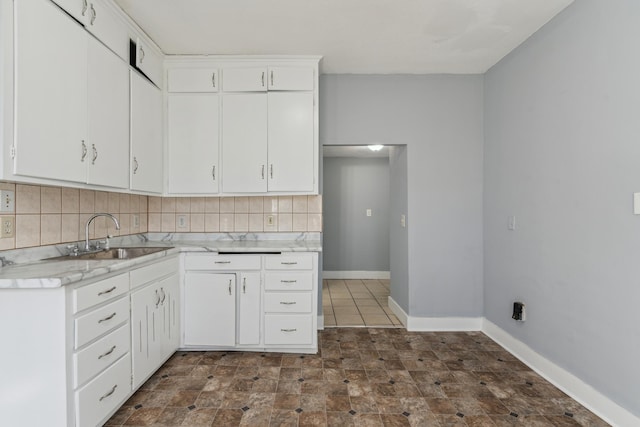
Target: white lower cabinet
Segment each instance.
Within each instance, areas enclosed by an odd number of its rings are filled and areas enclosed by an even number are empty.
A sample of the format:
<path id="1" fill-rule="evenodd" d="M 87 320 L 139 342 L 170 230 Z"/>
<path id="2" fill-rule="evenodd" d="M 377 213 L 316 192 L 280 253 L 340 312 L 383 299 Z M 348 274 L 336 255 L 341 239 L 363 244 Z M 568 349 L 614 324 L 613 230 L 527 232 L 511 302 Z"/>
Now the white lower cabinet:
<path id="1" fill-rule="evenodd" d="M 284 351 L 313 353 L 317 351 L 317 272 L 318 254 L 312 252 L 289 254 L 185 254 L 184 313 L 184 335 L 182 349 L 227 349 L 263 351 Z"/>

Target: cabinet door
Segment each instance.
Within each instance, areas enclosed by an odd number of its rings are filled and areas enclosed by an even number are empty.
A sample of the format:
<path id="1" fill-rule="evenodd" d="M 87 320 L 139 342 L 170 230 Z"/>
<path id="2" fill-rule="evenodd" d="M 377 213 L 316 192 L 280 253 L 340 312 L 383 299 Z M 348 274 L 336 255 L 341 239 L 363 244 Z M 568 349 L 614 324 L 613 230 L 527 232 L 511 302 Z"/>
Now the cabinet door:
<path id="1" fill-rule="evenodd" d="M 88 37 L 83 28 L 54 4 L 47 0 L 14 1 L 16 18 L 15 35 L 15 139 L 16 145 L 15 174 L 80 182 L 86 179 L 86 147 L 87 43 Z"/>
<path id="2" fill-rule="evenodd" d="M 236 310 L 235 290 L 236 286 L 234 274 L 201 273 L 187 272 L 185 276 L 184 307 L 184 345 L 203 346 L 235 346 L 235 326 Z"/>
<path id="3" fill-rule="evenodd" d="M 268 94 L 269 119 L 268 123 L 269 191 L 312 191 L 314 187 L 315 165 L 314 140 L 314 123 L 313 94 L 296 92 L 276 92 Z"/>
<path id="4" fill-rule="evenodd" d="M 225 68 L 223 71 L 223 90 L 227 92 L 267 92 L 267 68 L 252 67 L 254 68 Z"/>
<path id="5" fill-rule="evenodd" d="M 153 51 L 151 49 L 142 39 L 137 38 L 136 47 L 136 66 L 152 81 L 157 85 L 161 87 L 163 75 L 163 69 L 162 58 Z"/>
<path id="6" fill-rule="evenodd" d="M 168 97 L 169 168 L 169 193 L 191 193 L 210 194 L 217 193 L 220 171 L 218 163 L 219 139 L 219 99 L 217 95 L 201 94 L 173 94 Z"/>
<path id="7" fill-rule="evenodd" d="M 155 327 L 159 331 L 160 339 L 160 344 L 159 363 L 161 363 L 168 357 L 175 352 L 179 345 L 178 311 L 177 304 L 179 300 L 177 293 L 178 285 L 178 275 L 172 275 L 158 282 L 157 287 L 160 296 L 159 313 Z"/>
<path id="8" fill-rule="evenodd" d="M 89 37 L 88 64 L 88 141 L 89 151 L 88 160 L 87 183 L 122 188 L 129 188 L 129 74 L 127 64 L 92 37 Z"/>
<path id="9" fill-rule="evenodd" d="M 91 0 L 88 5 L 88 10 L 85 14 L 87 17 L 84 23 L 87 30 L 117 54 L 121 58 L 128 61 L 129 49 L 129 36 L 123 22 L 116 16 L 113 10 L 105 4 L 106 0 Z M 86 0 L 71 0 L 78 3 L 86 2 Z"/>
<path id="10" fill-rule="evenodd" d="M 160 193 L 162 189 L 163 162 L 162 149 L 162 95 L 159 89 L 135 72 L 131 70 L 131 189 L 135 190 Z"/>
<path id="11" fill-rule="evenodd" d="M 268 87 L 269 91 L 287 90 L 294 91 L 312 91 L 314 88 L 314 71 L 312 68 L 294 67 L 269 67 L 268 74 Z"/>
<path id="12" fill-rule="evenodd" d="M 260 303 L 261 297 L 260 272 L 254 272 L 252 273 L 241 273 L 238 290 L 239 294 L 238 336 L 238 344 L 243 345 L 255 345 L 260 344 L 260 320 L 261 316 Z"/>
<path id="13" fill-rule="evenodd" d="M 155 286 L 148 286 L 131 294 L 131 312 L 132 344 L 131 348 L 132 362 L 133 388 L 137 388 L 146 379 L 149 374 L 157 368 L 154 364 L 154 352 L 157 346 L 153 329 L 153 322 L 156 315 L 156 303 L 159 299 L 159 295 Z"/>
<path id="14" fill-rule="evenodd" d="M 86 22 L 89 15 L 89 0 L 53 0 L 53 2 L 57 4 L 74 18 L 78 21 L 84 24 Z"/>
<path id="15" fill-rule="evenodd" d="M 222 127 L 222 154 L 223 162 L 222 181 L 223 191 L 227 193 L 267 192 L 267 163 L 267 94 L 225 94 L 223 98 Z"/>
<path id="16" fill-rule="evenodd" d="M 180 92 L 185 93 L 197 93 L 218 92 L 219 84 L 218 70 L 211 68 L 174 68 L 168 70 L 167 77 L 167 91 L 170 93 Z"/>

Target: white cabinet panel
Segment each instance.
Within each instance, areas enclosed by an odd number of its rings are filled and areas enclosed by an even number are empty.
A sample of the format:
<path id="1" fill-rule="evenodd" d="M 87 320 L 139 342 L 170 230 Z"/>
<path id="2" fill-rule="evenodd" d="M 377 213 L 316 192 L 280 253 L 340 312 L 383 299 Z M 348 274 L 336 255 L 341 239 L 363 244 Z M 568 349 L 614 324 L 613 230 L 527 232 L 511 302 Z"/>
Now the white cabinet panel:
<path id="1" fill-rule="evenodd" d="M 85 15 L 87 15 L 84 22 L 85 28 L 112 50 L 121 58 L 128 61 L 129 38 L 127 30 L 122 21 L 116 16 L 114 11 L 110 7 L 105 4 L 105 0 L 91 0 L 88 5 L 88 10 Z M 73 0 L 79 3 L 86 0 Z"/>
<path id="2" fill-rule="evenodd" d="M 15 83 L 16 87 L 15 114 L 15 136 L 16 146 L 15 173 L 19 175 L 83 182 L 86 175 L 86 150 L 87 96 L 87 36 L 83 28 L 75 22 L 54 4 L 47 0 L 15 1 L 16 24 L 15 43 Z"/>
<path id="3" fill-rule="evenodd" d="M 265 295 L 265 312 L 272 313 L 311 313 L 312 309 L 312 297 L 310 292 L 301 292 L 297 293 L 289 292 L 267 292 Z"/>
<path id="4" fill-rule="evenodd" d="M 314 71 L 312 68 L 294 67 L 269 67 L 268 91 L 286 90 L 295 91 L 312 91 L 314 88 Z"/>
<path id="5" fill-rule="evenodd" d="M 218 74 L 218 70 L 214 68 L 176 68 L 168 70 L 167 78 L 167 91 L 170 93 L 197 93 L 218 92 L 220 81 Z"/>
<path id="6" fill-rule="evenodd" d="M 158 193 L 162 192 L 163 161 L 162 148 L 162 95 L 160 90 L 135 72 L 131 70 L 131 176 L 131 189 L 135 190 Z"/>
<path id="7" fill-rule="evenodd" d="M 223 191 L 228 193 L 267 192 L 267 95 L 263 94 L 228 94 L 223 97 L 222 126 L 222 156 L 223 170 L 222 181 Z"/>
<path id="8" fill-rule="evenodd" d="M 267 92 L 267 67 L 247 67 L 245 68 L 225 68 L 223 71 L 223 90 L 226 92 Z"/>
<path id="9" fill-rule="evenodd" d="M 168 98 L 169 176 L 169 193 L 189 193 L 214 194 L 218 192 L 220 170 L 218 162 L 219 142 L 219 99 L 217 95 L 202 94 L 171 94 Z"/>
<path id="10" fill-rule="evenodd" d="M 84 383 L 89 379 L 107 367 L 123 355 L 129 352 L 131 343 L 130 334 L 130 325 L 127 323 L 74 355 L 74 387 L 78 387 Z"/>
<path id="11" fill-rule="evenodd" d="M 314 165 L 314 150 L 313 93 L 285 92 L 268 93 L 268 108 L 269 114 L 268 127 L 269 191 L 279 192 L 294 191 L 312 191 L 314 187 L 314 177 L 316 173 Z"/>
<path id="12" fill-rule="evenodd" d="M 53 2 L 57 4 L 74 18 L 80 22 L 84 23 L 89 15 L 89 0 L 53 0 Z"/>
<path id="13" fill-rule="evenodd" d="M 159 351 L 160 342 L 158 334 L 154 328 L 154 323 L 159 316 L 157 308 L 159 303 L 160 297 L 155 286 L 147 286 L 131 294 L 131 311 L 132 345 L 131 351 L 132 357 L 132 365 L 133 387 L 136 388 L 157 368 L 156 361 L 160 358 L 156 355 Z"/>
<path id="14" fill-rule="evenodd" d="M 185 258 L 185 270 L 224 270 L 228 271 L 233 270 L 259 270 L 261 267 L 261 255 L 249 255 L 235 254 L 231 255 L 211 254 L 191 254 Z"/>
<path id="15" fill-rule="evenodd" d="M 78 312 L 90 307 L 112 299 L 129 291 L 129 279 L 128 274 L 123 274 L 74 289 L 72 293 L 74 312 Z"/>
<path id="16" fill-rule="evenodd" d="M 235 321 L 236 295 L 235 291 L 236 285 L 236 274 L 204 273 L 189 272 L 185 274 L 184 308 L 184 344 L 196 346 L 234 346 L 236 334 Z"/>
<path id="17" fill-rule="evenodd" d="M 137 38 L 136 45 L 136 67 L 140 69 L 146 76 L 158 86 L 162 86 L 163 68 L 163 58 L 157 54 L 149 47 L 145 41 L 140 38 Z"/>
<path id="18" fill-rule="evenodd" d="M 129 319 L 129 302 L 127 298 L 123 298 L 75 319 L 75 347 L 79 348 L 101 335 Z"/>
<path id="19" fill-rule="evenodd" d="M 127 64 L 93 38 L 89 37 L 88 64 L 88 139 L 87 143 L 89 147 L 87 179 L 87 183 L 121 188 L 129 188 L 129 73 Z"/>
<path id="20" fill-rule="evenodd" d="M 312 327 L 312 317 L 308 315 L 285 314 L 281 315 L 271 314 L 265 315 L 265 344 L 270 345 L 275 345 L 279 344 L 284 345 L 307 345 L 312 343 L 313 338 L 312 334 L 316 333 Z"/>
<path id="21" fill-rule="evenodd" d="M 260 344 L 260 321 L 261 317 L 260 308 L 260 302 L 262 293 L 260 283 L 260 272 L 252 273 L 241 273 L 239 284 L 239 296 L 238 337 L 238 345 L 256 345 Z"/>

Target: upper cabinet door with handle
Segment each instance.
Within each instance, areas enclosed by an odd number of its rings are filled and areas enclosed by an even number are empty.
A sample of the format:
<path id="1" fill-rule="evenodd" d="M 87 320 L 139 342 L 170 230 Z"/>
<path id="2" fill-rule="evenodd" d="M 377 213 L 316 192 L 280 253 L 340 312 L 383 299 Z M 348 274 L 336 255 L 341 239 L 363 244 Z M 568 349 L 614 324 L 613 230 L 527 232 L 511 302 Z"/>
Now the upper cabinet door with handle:
<path id="1" fill-rule="evenodd" d="M 167 91 L 171 93 L 201 93 L 218 92 L 220 85 L 220 81 L 217 68 L 175 68 L 168 70 L 167 78 Z"/>
<path id="2" fill-rule="evenodd" d="M 255 67 L 247 67 L 239 68 L 232 67 L 223 69 L 223 90 L 226 92 L 266 92 L 268 84 L 268 75 L 267 68 Z"/>
<path id="3" fill-rule="evenodd" d="M 310 91 L 314 90 L 314 71 L 312 68 L 296 67 L 286 67 L 269 67 L 268 72 L 268 91 Z"/>
<path id="4" fill-rule="evenodd" d="M 136 67 L 140 70 L 153 82 L 159 87 L 162 87 L 163 81 L 163 60 L 145 41 L 138 37 L 136 44 Z"/>
<path id="5" fill-rule="evenodd" d="M 86 164 L 89 154 L 86 138 L 87 132 L 87 51 L 88 37 L 82 27 L 49 0 L 15 1 L 15 71 L 16 75 L 15 122 L 15 135 L 16 153 L 14 174 L 79 182 L 84 182 L 86 175 Z"/>
<path id="6" fill-rule="evenodd" d="M 129 58 L 129 36 L 123 22 L 116 16 L 114 11 L 110 7 L 105 4 L 105 0 L 90 0 L 87 13 L 87 19 L 84 24 L 86 29 L 114 52 L 121 58 L 127 62 Z"/>
<path id="7" fill-rule="evenodd" d="M 53 0 L 53 2 L 63 9 L 76 20 L 84 25 L 87 21 L 89 16 L 90 10 L 89 8 L 90 4 L 90 0 Z"/>

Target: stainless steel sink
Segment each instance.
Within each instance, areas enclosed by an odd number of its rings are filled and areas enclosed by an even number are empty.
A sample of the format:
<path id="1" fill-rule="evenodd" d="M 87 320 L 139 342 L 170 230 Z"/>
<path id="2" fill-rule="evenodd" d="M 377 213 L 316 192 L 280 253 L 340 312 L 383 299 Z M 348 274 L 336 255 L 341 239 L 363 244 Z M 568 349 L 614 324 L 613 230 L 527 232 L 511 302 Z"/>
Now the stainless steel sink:
<path id="1" fill-rule="evenodd" d="M 96 252 L 85 253 L 81 253 L 77 255 L 69 255 L 52 258 L 49 260 L 100 260 L 123 259 L 132 259 L 162 251 L 163 251 L 173 248 L 171 247 L 122 247 L 118 248 L 113 248 Z"/>

